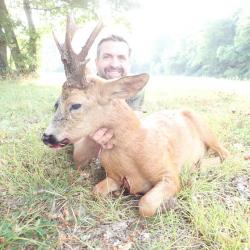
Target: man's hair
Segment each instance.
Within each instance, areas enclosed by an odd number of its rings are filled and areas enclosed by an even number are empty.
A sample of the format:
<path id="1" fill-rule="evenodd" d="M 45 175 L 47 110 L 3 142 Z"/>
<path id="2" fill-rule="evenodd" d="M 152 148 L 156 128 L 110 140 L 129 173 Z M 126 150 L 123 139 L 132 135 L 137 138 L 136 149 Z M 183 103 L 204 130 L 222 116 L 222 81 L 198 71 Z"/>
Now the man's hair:
<path id="1" fill-rule="evenodd" d="M 97 58 L 99 58 L 100 54 L 100 49 L 101 45 L 105 42 L 112 41 L 117 42 L 121 42 L 125 43 L 128 47 L 129 57 L 131 53 L 131 49 L 128 43 L 123 37 L 116 35 L 113 34 L 111 35 L 100 40 L 100 41 L 97 46 Z"/>

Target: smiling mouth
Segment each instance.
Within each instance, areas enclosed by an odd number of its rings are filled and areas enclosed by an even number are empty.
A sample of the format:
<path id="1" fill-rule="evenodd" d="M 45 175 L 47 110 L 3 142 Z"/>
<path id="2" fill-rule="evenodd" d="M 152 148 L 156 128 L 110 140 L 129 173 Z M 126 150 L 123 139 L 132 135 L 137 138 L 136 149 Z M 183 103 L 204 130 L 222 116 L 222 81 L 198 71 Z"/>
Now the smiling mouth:
<path id="1" fill-rule="evenodd" d="M 68 140 L 67 138 L 55 144 L 49 144 L 48 146 L 51 148 L 56 148 L 54 149 L 58 148 L 56 149 L 61 148 L 62 148 L 69 144 L 70 144 L 69 138 Z"/>
<path id="2" fill-rule="evenodd" d="M 121 74 L 121 70 L 111 70 L 113 69 L 107 71 L 110 73 L 116 73 Z"/>
<path id="3" fill-rule="evenodd" d="M 106 69 L 106 74 L 113 75 L 117 77 L 118 77 L 122 76 L 123 72 L 124 71 L 120 68 L 110 68 Z"/>

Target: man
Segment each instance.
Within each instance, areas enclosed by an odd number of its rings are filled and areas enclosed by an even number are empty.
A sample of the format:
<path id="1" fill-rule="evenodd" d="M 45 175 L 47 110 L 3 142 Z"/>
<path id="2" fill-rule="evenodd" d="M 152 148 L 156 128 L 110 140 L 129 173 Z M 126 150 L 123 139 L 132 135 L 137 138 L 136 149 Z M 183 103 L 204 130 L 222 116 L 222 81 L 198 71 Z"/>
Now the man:
<path id="1" fill-rule="evenodd" d="M 109 37 L 102 39 L 99 43 L 97 47 L 97 54 L 96 63 L 97 75 L 105 79 L 111 79 L 123 77 L 128 75 L 130 70 L 130 60 L 131 50 L 127 42 L 124 38 L 114 35 L 109 36 Z M 131 99 L 126 100 L 129 105 L 136 111 L 141 111 L 142 106 L 144 98 L 144 92 L 142 92 Z"/>
<path id="2" fill-rule="evenodd" d="M 110 36 L 105 38 L 100 41 L 97 47 L 97 56 L 95 61 L 96 65 L 97 75 L 105 79 L 113 79 L 122 77 L 128 75 L 130 70 L 130 60 L 131 50 L 129 45 L 127 41 L 123 38 L 119 36 L 115 35 Z M 110 140 L 113 136 L 113 130 L 106 128 L 101 128 L 87 138 L 75 144 L 74 145 L 74 159 L 77 163 L 78 167 L 86 165 L 93 157 L 97 157 L 99 152 L 101 148 L 110 149 L 114 146 L 113 145 Z M 144 93 L 143 91 L 131 99 L 126 100 L 129 106 L 137 112 L 141 112 L 141 110 L 144 98 Z"/>

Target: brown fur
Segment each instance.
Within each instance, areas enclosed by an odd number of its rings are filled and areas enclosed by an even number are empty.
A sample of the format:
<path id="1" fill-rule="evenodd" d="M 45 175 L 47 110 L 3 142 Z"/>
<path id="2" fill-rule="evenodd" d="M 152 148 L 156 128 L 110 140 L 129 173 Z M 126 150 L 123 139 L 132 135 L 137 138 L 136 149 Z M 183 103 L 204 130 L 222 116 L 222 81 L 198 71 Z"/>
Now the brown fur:
<path id="1" fill-rule="evenodd" d="M 124 186 L 133 194 L 144 193 L 139 203 L 139 211 L 142 216 L 151 216 L 155 214 L 158 208 L 176 194 L 180 189 L 180 173 L 183 166 L 187 164 L 191 166 L 199 162 L 208 148 L 214 150 L 222 160 L 228 156 L 228 152 L 219 142 L 206 123 L 194 112 L 185 110 L 175 111 L 161 111 L 140 120 L 122 99 L 135 95 L 146 83 L 149 78 L 145 74 L 107 81 L 96 77 L 88 77 L 88 88 L 80 89 L 74 89 L 64 88 L 61 96 L 65 97 L 60 104 L 59 109 L 55 116 L 54 121 L 65 121 L 60 123 L 52 122 L 51 126 L 47 129 L 46 134 L 53 134 L 59 141 L 67 138 L 72 143 L 78 142 L 101 127 L 111 128 L 115 131 L 112 140 L 114 148 L 101 151 L 101 161 L 108 177 L 96 185 L 93 192 L 97 195 L 104 195 L 120 189 Z M 82 107 L 79 111 L 68 112 L 71 103 L 81 103 Z M 75 158 L 81 159 L 81 149 L 84 144 L 80 143 Z M 93 151 L 83 153 L 91 154 L 96 150 L 93 145 Z"/>

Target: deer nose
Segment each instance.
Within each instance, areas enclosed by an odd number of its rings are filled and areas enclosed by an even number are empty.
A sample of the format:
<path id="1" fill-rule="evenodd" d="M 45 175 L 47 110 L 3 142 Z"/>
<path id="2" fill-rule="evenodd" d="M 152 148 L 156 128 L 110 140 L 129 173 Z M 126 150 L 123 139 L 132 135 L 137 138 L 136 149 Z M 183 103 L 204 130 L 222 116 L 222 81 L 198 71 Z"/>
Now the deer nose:
<path id="1" fill-rule="evenodd" d="M 44 133 L 42 137 L 42 139 L 43 143 L 47 145 L 49 144 L 53 145 L 58 143 L 57 139 L 56 138 L 53 134 L 48 135 Z"/>

